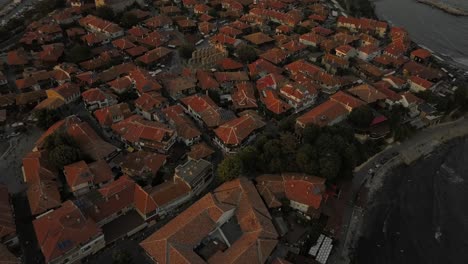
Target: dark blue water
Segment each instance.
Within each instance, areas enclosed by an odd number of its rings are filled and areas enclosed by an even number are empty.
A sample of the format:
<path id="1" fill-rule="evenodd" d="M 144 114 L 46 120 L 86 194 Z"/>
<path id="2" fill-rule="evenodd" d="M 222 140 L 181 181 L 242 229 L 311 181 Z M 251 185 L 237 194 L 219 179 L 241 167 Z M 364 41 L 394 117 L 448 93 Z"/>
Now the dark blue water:
<path id="1" fill-rule="evenodd" d="M 363 264 L 424 264 L 461 264 L 468 263 L 468 165 L 468 139 L 458 139 L 440 148 L 428 158 L 417 161 L 410 166 L 403 166 L 394 170 L 391 174 L 387 175 L 382 189 L 376 194 L 369 207 L 363 224 L 364 228 L 364 235 L 358 246 L 356 263 Z"/>
<path id="2" fill-rule="evenodd" d="M 379 18 L 389 21 L 394 25 L 401 26 L 407 29 L 414 41 L 430 49 L 435 52 L 452 59 L 458 64 L 468 69 L 468 17 L 453 16 L 438 9 L 419 3 L 415 0 L 375 0 L 376 13 Z M 444 0 L 455 6 L 468 9 L 468 0 Z"/>

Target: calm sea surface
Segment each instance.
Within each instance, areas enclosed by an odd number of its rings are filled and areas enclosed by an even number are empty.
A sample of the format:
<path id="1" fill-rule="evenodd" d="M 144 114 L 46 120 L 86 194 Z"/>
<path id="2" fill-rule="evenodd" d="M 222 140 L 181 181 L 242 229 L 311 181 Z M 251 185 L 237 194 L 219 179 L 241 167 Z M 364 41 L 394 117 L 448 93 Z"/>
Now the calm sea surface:
<path id="1" fill-rule="evenodd" d="M 468 69 L 468 17 L 459 17 L 451 15 L 432 7 L 419 3 L 415 0 L 377 0 L 375 3 L 376 9 L 376 13 L 380 19 L 384 19 L 397 26 L 402 26 L 408 30 L 413 40 L 418 43 L 447 58 L 449 58 Z M 468 0 L 440 0 L 455 6 L 468 10 Z"/>

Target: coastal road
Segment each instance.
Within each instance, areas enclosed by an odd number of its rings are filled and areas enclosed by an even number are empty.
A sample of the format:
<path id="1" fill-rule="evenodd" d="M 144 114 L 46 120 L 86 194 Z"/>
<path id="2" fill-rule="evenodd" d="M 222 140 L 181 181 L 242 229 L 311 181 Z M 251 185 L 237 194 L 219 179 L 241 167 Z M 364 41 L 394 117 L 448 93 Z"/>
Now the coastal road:
<path id="1" fill-rule="evenodd" d="M 349 263 L 349 248 L 353 247 L 358 237 L 354 237 L 355 222 L 352 217 L 356 209 L 361 210 L 354 205 L 359 192 L 365 183 L 371 176 L 369 169 L 373 170 L 377 173 L 385 161 L 388 162 L 394 158 L 402 154 L 407 154 L 408 150 L 418 153 L 419 148 L 426 146 L 428 142 L 444 140 L 449 131 L 463 130 L 468 131 L 468 118 L 462 118 L 455 121 L 440 124 L 421 131 L 406 141 L 400 144 L 398 143 L 391 145 L 384 150 L 372 157 L 367 161 L 355 169 L 351 190 L 350 200 L 343 216 L 342 227 L 341 232 L 336 236 L 344 243 L 339 243 L 335 255 L 331 257 L 334 261 L 329 263 Z M 379 168 L 376 168 L 376 164 L 379 164 Z"/>

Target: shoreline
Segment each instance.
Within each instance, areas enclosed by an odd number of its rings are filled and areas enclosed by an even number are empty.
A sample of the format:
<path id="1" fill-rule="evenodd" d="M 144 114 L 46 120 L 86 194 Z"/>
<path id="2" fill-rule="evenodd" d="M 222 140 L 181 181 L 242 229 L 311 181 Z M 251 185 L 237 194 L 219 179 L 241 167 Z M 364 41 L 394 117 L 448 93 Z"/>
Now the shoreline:
<path id="1" fill-rule="evenodd" d="M 459 8 L 455 7 L 449 5 L 444 3 L 437 0 L 416 0 L 417 2 L 436 8 L 445 12 L 452 15 L 457 16 L 468 16 L 468 11 L 463 10 Z"/>
<path id="2" fill-rule="evenodd" d="M 424 138 L 413 142 L 408 142 L 401 144 L 405 147 L 399 151 L 399 155 L 393 158 L 386 163 L 378 170 L 373 178 L 366 180 L 364 187 L 367 191 L 367 198 L 362 208 L 358 208 L 360 212 L 353 222 L 353 227 L 348 238 L 350 249 L 351 252 L 355 252 L 359 247 L 359 240 L 365 232 L 365 225 L 371 216 L 367 214 L 375 202 L 375 195 L 384 188 L 385 182 L 391 175 L 392 171 L 400 166 L 407 166 L 424 158 L 438 151 L 449 143 L 461 138 L 466 138 L 468 135 L 468 119 L 461 118 L 455 121 L 441 124 L 431 129 L 439 131 L 426 131 L 420 135 Z M 442 129 L 445 127 L 455 125 L 455 128 Z M 423 136 L 429 132 L 429 138 Z"/>

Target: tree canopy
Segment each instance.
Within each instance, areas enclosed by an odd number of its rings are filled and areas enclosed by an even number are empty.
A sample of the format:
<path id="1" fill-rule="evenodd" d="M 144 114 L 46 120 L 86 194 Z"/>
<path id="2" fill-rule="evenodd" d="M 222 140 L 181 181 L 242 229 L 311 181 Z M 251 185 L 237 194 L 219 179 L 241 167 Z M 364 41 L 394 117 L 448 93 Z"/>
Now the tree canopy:
<path id="1" fill-rule="evenodd" d="M 83 154 L 74 140 L 74 139 L 64 132 L 55 132 L 46 138 L 44 142 L 44 147 L 48 152 L 48 156 L 50 163 L 58 169 L 62 170 L 64 166 L 78 161 L 83 159 Z"/>
<path id="2" fill-rule="evenodd" d="M 357 108 L 353 109 L 349 116 L 349 120 L 357 127 L 360 128 L 366 128 L 370 125 L 374 118 L 374 115 L 372 110 L 369 106 L 365 105 L 364 105 Z"/>
<path id="3" fill-rule="evenodd" d="M 78 45 L 75 45 L 68 51 L 66 56 L 68 61 L 76 63 L 81 62 L 90 58 L 91 58 L 92 55 L 91 50 L 88 46 L 80 45 L 76 44 Z"/>
<path id="4" fill-rule="evenodd" d="M 136 15 L 132 13 L 126 12 L 122 17 L 120 20 L 120 24 L 124 27 L 126 28 L 130 28 L 138 24 L 139 20 L 137 16 Z"/>
<path id="5" fill-rule="evenodd" d="M 112 8 L 108 6 L 100 6 L 102 7 L 98 7 L 95 12 L 95 15 L 101 18 L 107 20 L 112 21 L 114 20 L 116 16 Z"/>
<path id="6" fill-rule="evenodd" d="M 128 251 L 122 250 L 118 250 L 120 251 L 115 251 L 112 256 L 112 263 L 115 264 L 129 264 L 133 263 L 133 259 L 131 255 Z"/>
<path id="7" fill-rule="evenodd" d="M 40 110 L 39 110 L 34 113 L 34 117 L 37 118 L 37 126 L 42 129 L 47 129 L 52 125 L 58 121 L 60 120 L 59 112 L 56 110 L 42 109 Z"/>
<path id="8" fill-rule="evenodd" d="M 255 48 L 251 47 L 253 46 L 245 45 L 243 45 L 238 48 L 237 47 L 236 53 L 241 61 L 245 63 L 250 63 L 256 60 L 257 58 L 257 54 Z"/>
<path id="9" fill-rule="evenodd" d="M 181 57 L 185 59 L 190 59 L 192 56 L 192 54 L 195 49 L 193 45 L 187 44 L 183 44 L 185 45 L 180 46 L 178 50 Z"/>
<path id="10" fill-rule="evenodd" d="M 303 131 L 302 140 L 298 140 L 297 136 L 288 131 L 265 132 L 259 135 L 256 140 L 252 145 L 242 148 L 237 154 L 229 157 L 221 163 L 218 172 L 222 180 L 231 180 L 241 175 L 253 175 L 267 173 L 296 172 L 301 172 L 333 180 L 338 178 L 351 176 L 352 172 L 356 165 L 363 161 L 369 156 L 374 154 L 377 149 L 371 149 L 364 145 L 359 143 L 354 137 L 353 130 L 349 128 L 336 126 L 322 128 L 312 125 L 306 127 Z"/>
<path id="11" fill-rule="evenodd" d="M 226 158 L 220 163 L 217 170 L 218 176 L 220 181 L 224 182 L 232 180 L 239 177 L 241 174 L 243 169 L 243 165 L 241 160 L 238 155 L 234 155 Z"/>

